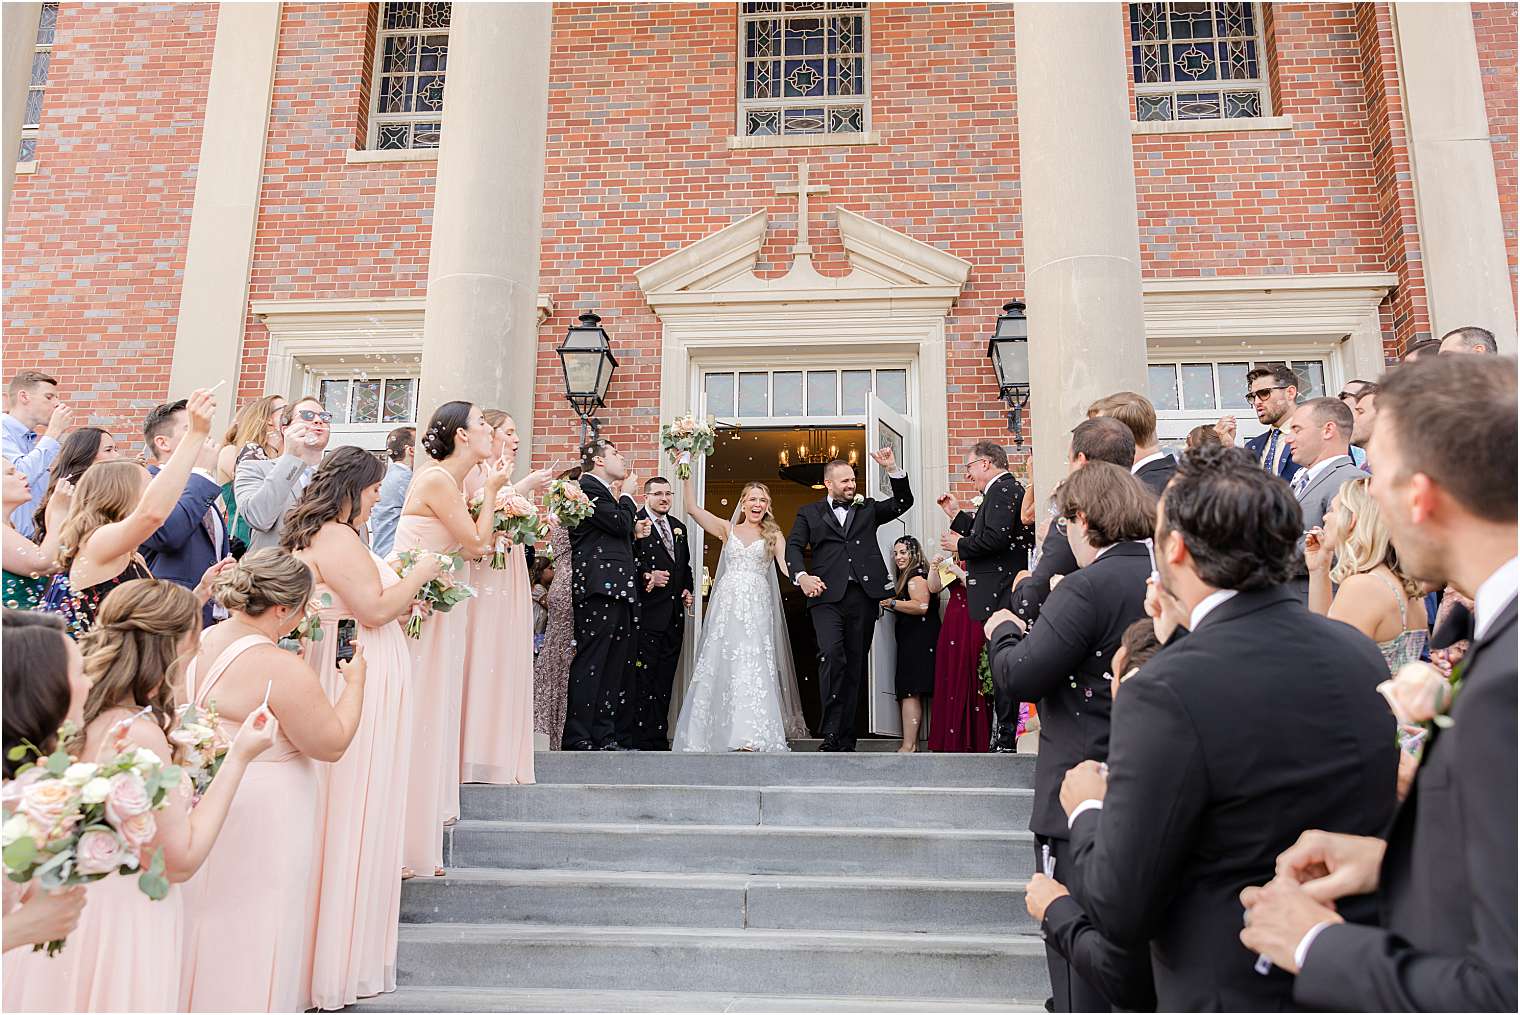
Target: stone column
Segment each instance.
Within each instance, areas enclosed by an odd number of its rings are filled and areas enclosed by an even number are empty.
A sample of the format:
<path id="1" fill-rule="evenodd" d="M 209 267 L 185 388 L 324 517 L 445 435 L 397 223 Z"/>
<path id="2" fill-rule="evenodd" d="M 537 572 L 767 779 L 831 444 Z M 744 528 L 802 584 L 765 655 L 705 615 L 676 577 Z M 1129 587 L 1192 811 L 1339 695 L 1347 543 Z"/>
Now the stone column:
<path id="1" fill-rule="evenodd" d="M 3 180 L 3 193 L 0 197 L 0 229 L 8 220 L 8 213 L 15 175 L 15 163 L 18 154 L 41 8 L 41 3 L 19 2 L 0 5 L 0 37 L 3 41 L 3 50 L 0 54 L 4 73 L 0 75 L 0 88 L 4 89 L 0 112 L 3 122 L 3 134 L 0 138 L 0 176 Z"/>
<path id="2" fill-rule="evenodd" d="M 1398 3 L 1392 5 L 1411 144 L 1411 162 L 1433 338 L 1462 325 L 1479 325 L 1494 331 L 1502 353 L 1516 353 L 1516 319 L 1493 156 L 1470 3 Z"/>
<path id="3" fill-rule="evenodd" d="M 185 397 L 192 389 L 228 382 L 218 393 L 218 425 L 229 423 L 235 410 L 267 130 L 279 36 L 280 3 L 228 4 L 219 7 L 179 306 L 168 397 Z"/>
<path id="4" fill-rule="evenodd" d="M 438 404 L 458 398 L 505 410 L 514 417 L 525 445 L 518 462 L 529 462 L 538 327 L 538 290 L 551 19 L 550 4 L 454 3 L 452 17 L 424 325 L 419 421 L 421 428 Z"/>
<path id="5" fill-rule="evenodd" d="M 1015 5 L 1015 54 L 1019 163 L 1030 346 L 1035 485 L 1042 497 L 1063 477 L 1070 433 L 1092 401 L 1118 390 L 1146 391 L 1146 359 L 1137 214 L 1122 5 L 1117 3 L 1019 3 Z"/>

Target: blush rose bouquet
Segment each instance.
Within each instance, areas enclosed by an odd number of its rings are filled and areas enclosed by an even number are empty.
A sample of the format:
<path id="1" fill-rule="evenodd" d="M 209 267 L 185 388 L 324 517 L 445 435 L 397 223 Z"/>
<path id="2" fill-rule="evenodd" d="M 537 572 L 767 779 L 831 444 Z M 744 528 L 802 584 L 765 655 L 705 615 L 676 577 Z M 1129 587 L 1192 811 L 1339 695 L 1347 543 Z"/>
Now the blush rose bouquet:
<path id="1" fill-rule="evenodd" d="M 414 599 L 404 625 L 405 634 L 412 639 L 420 638 L 424 621 L 434 613 L 447 613 L 459 604 L 475 596 L 475 589 L 454 577 L 464 569 L 464 561 L 459 555 L 442 554 L 420 549 L 395 552 L 389 562 L 399 576 L 406 577 L 423 555 L 430 555 L 440 560 L 442 568 L 438 576 L 424 584 Z"/>
<path id="2" fill-rule="evenodd" d="M 543 522 L 539 518 L 538 507 L 509 487 L 503 487 L 496 495 L 493 520 L 494 550 L 489 565 L 495 569 L 505 569 L 508 544 L 531 545 L 545 534 Z M 472 517 L 478 519 L 484 507 L 484 492 L 476 494 L 468 504 Z"/>
<path id="3" fill-rule="evenodd" d="M 676 468 L 676 474 L 682 481 L 691 477 L 691 461 L 695 455 L 708 456 L 713 452 L 716 440 L 717 426 L 715 417 L 709 416 L 703 421 L 692 414 L 685 414 L 662 426 L 660 434 L 662 448 Z"/>
<path id="4" fill-rule="evenodd" d="M 556 479 L 548 485 L 544 502 L 545 514 L 567 530 L 572 530 L 593 513 L 595 506 L 576 480 Z"/>

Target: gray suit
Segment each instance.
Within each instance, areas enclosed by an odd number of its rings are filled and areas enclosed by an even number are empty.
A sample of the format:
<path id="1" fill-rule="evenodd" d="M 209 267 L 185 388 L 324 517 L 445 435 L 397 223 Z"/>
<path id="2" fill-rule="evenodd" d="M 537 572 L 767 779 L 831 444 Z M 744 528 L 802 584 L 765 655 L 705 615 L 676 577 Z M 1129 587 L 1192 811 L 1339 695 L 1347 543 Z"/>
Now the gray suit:
<path id="1" fill-rule="evenodd" d="M 1312 478 L 1304 489 L 1296 494 L 1303 516 L 1303 528 L 1305 532 L 1321 525 L 1337 493 L 1344 484 L 1357 478 L 1366 478 L 1369 474 L 1356 466 L 1349 455 L 1342 455 L 1330 460 L 1319 473 Z M 1299 573 L 1289 583 L 1304 604 L 1308 603 L 1308 582 L 1307 571 L 1300 560 Z M 1300 536 L 1298 544 L 1301 556 L 1304 545 L 1304 537 Z"/>
<path id="2" fill-rule="evenodd" d="M 251 530 L 248 552 L 279 545 L 284 515 L 296 502 L 314 470 L 299 458 L 286 454 L 275 460 L 249 457 L 238 464 L 235 471 L 234 488 L 238 515 L 249 524 Z"/>

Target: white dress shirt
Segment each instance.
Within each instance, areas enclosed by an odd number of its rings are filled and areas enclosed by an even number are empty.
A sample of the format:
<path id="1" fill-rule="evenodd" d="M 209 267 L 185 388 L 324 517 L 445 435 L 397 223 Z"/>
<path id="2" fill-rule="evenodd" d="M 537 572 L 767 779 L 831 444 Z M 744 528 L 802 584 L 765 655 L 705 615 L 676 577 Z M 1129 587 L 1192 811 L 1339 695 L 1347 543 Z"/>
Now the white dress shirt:
<path id="1" fill-rule="evenodd" d="M 1517 595 L 1517 584 L 1520 580 L 1520 558 L 1512 557 L 1495 570 L 1477 589 L 1474 599 L 1474 638 L 1481 637 L 1506 607 Z"/>
<path id="2" fill-rule="evenodd" d="M 1136 474 L 1145 466 L 1153 462 L 1169 457 L 1169 453 L 1164 451 L 1158 451 L 1135 462 L 1130 470 L 1132 475 Z"/>

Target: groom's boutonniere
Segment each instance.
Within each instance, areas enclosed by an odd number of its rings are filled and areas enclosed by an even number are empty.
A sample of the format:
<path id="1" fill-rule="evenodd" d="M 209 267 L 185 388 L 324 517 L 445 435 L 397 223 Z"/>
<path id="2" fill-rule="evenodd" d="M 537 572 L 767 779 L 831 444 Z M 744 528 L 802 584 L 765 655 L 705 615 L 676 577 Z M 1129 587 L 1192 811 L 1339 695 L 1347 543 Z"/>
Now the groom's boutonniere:
<path id="1" fill-rule="evenodd" d="M 862 495 L 857 494 L 854 497 L 852 502 L 853 506 L 858 507 L 864 503 L 865 499 Z"/>
<path id="2" fill-rule="evenodd" d="M 980 508 L 984 500 L 984 496 L 979 494 L 973 497 L 971 501 L 973 508 Z"/>

